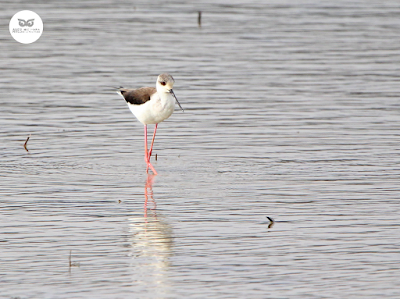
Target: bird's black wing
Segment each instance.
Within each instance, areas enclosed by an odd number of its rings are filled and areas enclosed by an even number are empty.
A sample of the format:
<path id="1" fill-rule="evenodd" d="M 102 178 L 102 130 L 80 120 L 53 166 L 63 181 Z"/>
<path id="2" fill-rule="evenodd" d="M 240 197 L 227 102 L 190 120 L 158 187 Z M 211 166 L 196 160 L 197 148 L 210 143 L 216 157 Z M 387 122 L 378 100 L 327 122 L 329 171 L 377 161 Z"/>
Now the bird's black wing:
<path id="1" fill-rule="evenodd" d="M 121 88 L 119 89 L 119 93 L 123 96 L 127 103 L 129 103 L 135 105 L 140 105 L 145 103 L 150 100 L 151 95 L 155 93 L 156 93 L 156 88 L 150 87 L 141 87 L 143 88 L 135 89 L 129 89 Z"/>

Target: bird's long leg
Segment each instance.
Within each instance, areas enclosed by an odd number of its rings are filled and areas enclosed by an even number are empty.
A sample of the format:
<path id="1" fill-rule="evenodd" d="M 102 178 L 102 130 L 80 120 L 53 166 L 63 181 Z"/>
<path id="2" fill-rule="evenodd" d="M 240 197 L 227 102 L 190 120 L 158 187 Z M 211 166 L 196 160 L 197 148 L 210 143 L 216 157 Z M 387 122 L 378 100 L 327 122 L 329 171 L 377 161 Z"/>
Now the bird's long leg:
<path id="1" fill-rule="evenodd" d="M 147 125 L 144 125 L 144 142 L 145 154 L 144 158 L 147 165 L 147 169 L 146 172 L 148 172 L 148 162 L 149 162 L 148 158 L 147 141 Z"/>
<path id="2" fill-rule="evenodd" d="M 152 154 L 153 146 L 155 138 L 156 132 L 158 125 L 159 124 L 155 124 L 154 132 L 153 134 L 152 141 L 148 156 L 149 158 L 149 162 Z"/>
<path id="3" fill-rule="evenodd" d="M 145 156 L 144 158 L 147 165 L 146 171 L 148 174 L 149 167 L 153 172 L 156 176 L 158 174 L 150 162 L 150 157 L 149 153 L 147 149 L 147 125 L 144 125 L 144 129 L 145 147 Z"/>

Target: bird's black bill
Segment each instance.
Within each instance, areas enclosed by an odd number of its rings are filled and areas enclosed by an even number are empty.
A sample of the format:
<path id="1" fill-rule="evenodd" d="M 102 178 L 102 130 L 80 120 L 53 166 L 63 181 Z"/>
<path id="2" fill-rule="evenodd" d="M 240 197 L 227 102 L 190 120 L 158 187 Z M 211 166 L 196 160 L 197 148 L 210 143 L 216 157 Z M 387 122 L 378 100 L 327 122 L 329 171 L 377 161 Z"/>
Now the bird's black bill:
<path id="1" fill-rule="evenodd" d="M 176 100 L 177 103 L 182 111 L 184 112 L 184 110 L 181 106 L 172 89 L 169 91 L 172 95 L 173 95 Z"/>

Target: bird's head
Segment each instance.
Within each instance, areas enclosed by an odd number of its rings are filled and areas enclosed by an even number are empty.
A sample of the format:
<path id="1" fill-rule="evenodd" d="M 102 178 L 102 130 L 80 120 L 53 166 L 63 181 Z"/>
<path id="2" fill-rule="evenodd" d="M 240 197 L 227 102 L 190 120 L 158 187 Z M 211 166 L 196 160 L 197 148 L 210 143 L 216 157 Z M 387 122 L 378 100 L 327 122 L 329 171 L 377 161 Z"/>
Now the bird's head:
<path id="1" fill-rule="evenodd" d="M 172 89 L 175 81 L 171 75 L 166 73 L 163 73 L 158 76 L 156 84 L 157 92 L 160 93 L 168 93 L 172 94 L 176 101 L 182 111 L 184 111 L 176 97 Z"/>
<path id="2" fill-rule="evenodd" d="M 172 76 L 166 73 L 165 73 L 158 76 L 156 84 L 157 91 L 163 93 L 170 93 L 173 87 L 175 81 L 174 80 Z"/>

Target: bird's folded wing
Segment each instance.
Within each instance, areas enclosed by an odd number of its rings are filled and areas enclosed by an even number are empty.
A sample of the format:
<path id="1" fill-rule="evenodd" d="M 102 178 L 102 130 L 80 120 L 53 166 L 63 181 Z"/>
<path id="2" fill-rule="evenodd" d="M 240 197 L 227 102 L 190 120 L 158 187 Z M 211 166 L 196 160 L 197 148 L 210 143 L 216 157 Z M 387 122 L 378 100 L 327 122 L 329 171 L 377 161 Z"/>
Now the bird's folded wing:
<path id="1" fill-rule="evenodd" d="M 157 93 L 156 88 L 150 87 L 141 87 L 143 88 L 135 89 L 129 89 L 121 88 L 119 89 L 119 93 L 123 96 L 127 103 L 129 103 L 135 105 L 140 105 L 150 100 L 152 94 Z"/>

